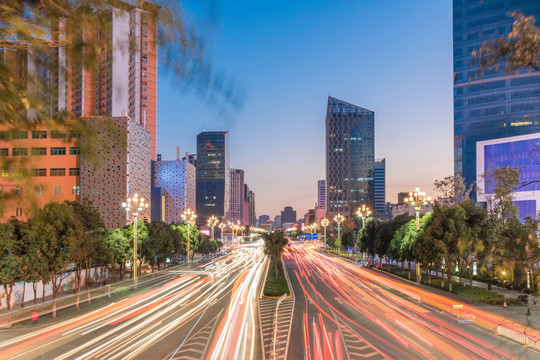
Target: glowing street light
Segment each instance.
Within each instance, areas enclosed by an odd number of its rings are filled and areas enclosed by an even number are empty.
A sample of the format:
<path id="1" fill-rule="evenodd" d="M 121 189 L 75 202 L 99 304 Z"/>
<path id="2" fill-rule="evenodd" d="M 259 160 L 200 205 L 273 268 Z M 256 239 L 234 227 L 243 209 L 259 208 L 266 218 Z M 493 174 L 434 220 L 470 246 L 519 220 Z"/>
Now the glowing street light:
<path id="1" fill-rule="evenodd" d="M 416 213 L 416 230 L 418 231 L 420 228 L 419 216 L 420 212 L 422 206 L 429 203 L 431 201 L 431 197 L 427 196 L 425 192 L 420 192 L 420 189 L 417 187 L 414 192 L 410 192 L 408 197 L 405 198 L 404 201 L 413 205 Z M 416 273 L 417 285 L 419 285 L 421 280 L 421 263 L 417 261 L 416 268 Z"/>
<path id="2" fill-rule="evenodd" d="M 213 215 L 207 220 L 207 224 L 211 229 L 211 239 L 214 239 L 214 228 L 219 222 L 218 218 L 217 218 Z"/>
<path id="3" fill-rule="evenodd" d="M 194 222 L 197 216 L 194 211 L 188 208 L 183 213 L 181 217 L 186 223 L 188 227 L 187 236 L 187 261 L 188 269 L 190 266 L 190 226 L 192 222 Z"/>
<path id="4" fill-rule="evenodd" d="M 417 187 L 414 192 L 410 192 L 408 197 L 405 198 L 404 201 L 409 204 L 413 205 L 416 213 L 416 230 L 419 230 L 420 226 L 419 219 L 419 214 L 422 206 L 427 204 L 431 202 L 431 197 L 427 196 L 425 192 L 420 192 L 420 189 Z"/>
<path id="5" fill-rule="evenodd" d="M 361 205 L 363 206 L 359 207 L 356 213 L 361 219 L 362 221 L 362 229 L 364 226 L 364 222 L 367 217 L 371 215 L 371 210 L 365 205 Z"/>
<path id="6" fill-rule="evenodd" d="M 137 241 L 138 214 L 149 207 L 149 205 L 144 198 L 135 193 L 132 198 L 127 198 L 125 202 L 122 203 L 122 206 L 127 212 L 132 214 L 133 218 L 134 235 L 133 254 L 133 265 L 132 263 L 134 285 L 137 286 Z"/>
<path id="7" fill-rule="evenodd" d="M 321 221 L 321 226 L 323 226 L 324 230 L 324 240 L 325 250 L 326 248 L 326 228 L 329 224 L 329 220 L 327 218 L 323 218 Z"/>
<path id="8" fill-rule="evenodd" d="M 226 224 L 222 222 L 222 224 L 221 222 L 218 226 L 220 229 L 221 237 L 222 242 L 223 240 L 223 231 L 227 226 Z"/>
<path id="9" fill-rule="evenodd" d="M 341 227 L 340 224 L 345 221 L 345 217 L 339 213 L 334 217 L 334 221 L 337 222 L 338 226 L 338 237 L 341 241 L 340 234 Z M 340 245 L 338 251 L 338 255 L 340 258 L 340 253 L 341 247 Z"/>

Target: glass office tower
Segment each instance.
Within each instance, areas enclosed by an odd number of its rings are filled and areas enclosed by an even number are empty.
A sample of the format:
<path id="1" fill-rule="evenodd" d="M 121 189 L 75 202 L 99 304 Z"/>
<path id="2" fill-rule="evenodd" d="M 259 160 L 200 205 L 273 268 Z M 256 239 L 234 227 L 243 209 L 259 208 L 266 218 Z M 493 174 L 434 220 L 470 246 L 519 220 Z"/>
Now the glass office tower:
<path id="1" fill-rule="evenodd" d="M 197 135 L 197 158 L 196 181 L 196 201 L 197 223 L 201 225 L 206 223 L 207 219 L 213 215 L 224 221 L 229 220 L 230 183 L 229 152 L 228 131 L 219 131 L 217 132 L 203 132 Z"/>
<path id="2" fill-rule="evenodd" d="M 483 75 L 470 55 L 472 51 L 479 48 L 482 43 L 505 35 L 510 32 L 514 19 L 509 15 L 514 11 L 535 16 L 537 25 L 540 24 L 540 0 L 453 0 L 454 94 L 454 172 L 463 176 L 467 184 L 475 183 L 477 177 L 476 168 L 477 159 L 476 142 L 534 133 L 539 130 L 540 114 L 540 73 L 527 70 L 518 72 L 506 73 L 503 65 L 500 70 L 486 70 Z"/>
<path id="3" fill-rule="evenodd" d="M 363 203 L 373 209 L 374 201 L 374 112 L 329 96 L 328 101 L 326 119 L 326 173 L 327 195 L 327 212 L 329 219 L 339 213 L 350 217 Z"/>

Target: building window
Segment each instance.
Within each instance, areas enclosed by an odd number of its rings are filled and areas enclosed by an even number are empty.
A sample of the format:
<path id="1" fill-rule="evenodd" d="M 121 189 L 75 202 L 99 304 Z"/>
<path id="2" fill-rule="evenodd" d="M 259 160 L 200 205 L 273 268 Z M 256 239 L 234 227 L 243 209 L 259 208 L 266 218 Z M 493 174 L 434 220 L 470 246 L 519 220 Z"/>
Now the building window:
<path id="1" fill-rule="evenodd" d="M 42 195 L 42 186 L 36 186 L 35 189 L 35 195 Z"/>
<path id="2" fill-rule="evenodd" d="M 148 42 L 146 41 L 142 41 L 142 49 L 143 51 L 147 51 L 148 47 Z"/>
<path id="3" fill-rule="evenodd" d="M 16 186 L 15 190 L 15 194 L 20 195 L 22 195 L 22 187 L 20 186 Z"/>
<path id="4" fill-rule="evenodd" d="M 27 156 L 28 154 L 28 148 L 13 148 L 12 153 L 13 156 Z"/>
<path id="5" fill-rule="evenodd" d="M 50 171 L 50 176 L 64 176 L 66 175 L 66 171 L 65 168 L 51 168 Z"/>
<path id="6" fill-rule="evenodd" d="M 9 154 L 9 149 L 7 148 L 0 148 L 0 156 L 8 156 Z"/>
<path id="7" fill-rule="evenodd" d="M 66 148 L 64 147 L 51 147 L 50 151 L 50 155 L 66 155 Z"/>
<path id="8" fill-rule="evenodd" d="M 50 133 L 52 139 L 65 138 L 66 138 L 66 133 L 58 131 L 53 131 L 55 130 L 51 131 L 51 135 Z"/>
<path id="9" fill-rule="evenodd" d="M 40 168 L 42 169 L 32 169 L 31 171 L 31 175 L 35 177 L 45 177 L 47 172 L 45 168 Z"/>
<path id="10" fill-rule="evenodd" d="M 15 139 L 28 139 L 28 132 L 26 131 L 14 131 L 12 134 L 12 138 Z"/>
<path id="11" fill-rule="evenodd" d="M 32 131 L 32 139 L 46 139 L 47 137 L 47 131 Z"/>
<path id="12" fill-rule="evenodd" d="M 75 131 L 70 131 L 70 138 L 80 138 L 80 133 L 79 133 Z"/>
<path id="13" fill-rule="evenodd" d="M 38 155 L 47 155 L 47 148 L 43 147 L 35 147 L 31 148 L 31 155 L 37 156 Z"/>
<path id="14" fill-rule="evenodd" d="M 55 195 L 61 195 L 61 186 L 55 186 Z"/>
<path id="15" fill-rule="evenodd" d="M 70 168 L 69 171 L 69 176 L 79 176 L 80 174 L 80 169 L 78 168 Z"/>
<path id="16" fill-rule="evenodd" d="M 72 194 L 77 195 L 81 194 L 80 193 L 80 186 L 73 186 L 72 193 Z"/>
<path id="17" fill-rule="evenodd" d="M 142 61 L 143 64 L 147 64 L 147 54 L 144 53 L 141 55 Z"/>
<path id="18" fill-rule="evenodd" d="M 79 149 L 78 147 L 70 147 L 70 155 L 78 155 L 80 154 Z"/>
<path id="19" fill-rule="evenodd" d="M 142 25 L 147 25 L 148 21 L 147 15 L 143 14 L 141 16 L 141 21 Z"/>
<path id="20" fill-rule="evenodd" d="M 23 216 L 23 213 L 22 208 L 16 208 L 16 216 Z"/>
<path id="21" fill-rule="evenodd" d="M 9 177 L 9 171 L 4 169 L 3 169 L 1 170 L 0 171 L 0 177 L 5 178 Z"/>
<path id="22" fill-rule="evenodd" d="M 142 36 L 143 38 L 147 38 L 148 37 L 148 33 L 147 28 L 142 28 Z"/>

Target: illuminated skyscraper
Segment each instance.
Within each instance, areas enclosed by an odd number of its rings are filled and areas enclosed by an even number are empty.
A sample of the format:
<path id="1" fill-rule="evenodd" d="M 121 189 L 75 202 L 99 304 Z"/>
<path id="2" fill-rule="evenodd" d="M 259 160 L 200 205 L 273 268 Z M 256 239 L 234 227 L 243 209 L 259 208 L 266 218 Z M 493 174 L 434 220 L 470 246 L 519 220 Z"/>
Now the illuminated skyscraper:
<path id="1" fill-rule="evenodd" d="M 326 117 L 326 159 L 327 215 L 332 218 L 337 212 L 349 217 L 362 203 L 373 208 L 374 202 L 374 112 L 329 96 Z"/>
<path id="2" fill-rule="evenodd" d="M 477 142 L 527 134 L 538 132 L 540 120 L 540 77 L 537 73 L 527 70 L 511 73 L 507 73 L 502 65 L 499 70 L 489 70 L 482 74 L 471 55 L 472 51 L 479 48 L 483 42 L 502 37 L 511 31 L 514 19 L 509 15 L 514 11 L 519 11 L 528 16 L 534 14 L 538 26 L 540 22 L 540 1 L 528 0 L 454 0 L 453 5 L 454 94 L 454 172 L 463 176 L 467 184 L 473 184 L 480 174 L 476 174 L 477 158 Z"/>

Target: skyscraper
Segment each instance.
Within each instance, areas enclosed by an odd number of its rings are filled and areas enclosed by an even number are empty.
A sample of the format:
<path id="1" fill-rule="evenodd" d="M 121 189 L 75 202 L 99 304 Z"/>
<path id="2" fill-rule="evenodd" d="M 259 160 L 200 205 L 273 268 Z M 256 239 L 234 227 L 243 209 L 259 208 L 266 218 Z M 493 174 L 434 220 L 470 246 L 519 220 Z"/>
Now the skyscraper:
<path id="1" fill-rule="evenodd" d="M 330 218 L 339 213 L 350 217 L 362 203 L 373 208 L 374 200 L 374 112 L 331 97 L 328 100 L 326 119 L 326 163 L 327 213 Z"/>
<path id="2" fill-rule="evenodd" d="M 229 214 L 230 221 L 237 223 L 237 221 L 243 222 L 243 213 L 244 191 L 244 171 L 240 169 L 230 169 L 230 201 L 229 205 L 230 209 Z"/>
<path id="3" fill-rule="evenodd" d="M 454 83 L 454 172 L 463 176 L 467 185 L 476 182 L 477 155 L 476 150 L 477 142 L 527 134 L 537 132 L 540 121 L 540 76 L 527 70 L 507 74 L 503 66 L 498 70 L 489 70 L 482 74 L 471 55 L 472 51 L 479 48 L 483 42 L 504 36 L 510 32 L 514 20 L 510 15 L 514 10 L 529 15 L 534 15 L 538 25 L 540 21 L 540 1 L 483 0 L 455 0 L 453 4 L 453 16 Z"/>
<path id="4" fill-rule="evenodd" d="M 317 207 L 320 209 L 326 209 L 326 180 L 319 180 L 318 182 L 318 186 L 317 190 L 318 194 L 318 198 Z"/>
<path id="5" fill-rule="evenodd" d="M 281 216 L 280 218 L 282 227 L 285 224 L 293 224 L 297 221 L 296 212 L 291 206 L 286 206 L 282 212 L 281 210 Z"/>
<path id="6" fill-rule="evenodd" d="M 385 182 L 385 159 L 376 159 L 374 165 L 374 185 L 375 207 L 375 214 L 382 214 L 386 213 L 386 205 Z"/>
<path id="7" fill-rule="evenodd" d="M 196 203 L 197 217 L 198 224 L 206 224 L 206 219 L 213 215 L 225 221 L 229 220 L 230 182 L 229 153 L 228 131 L 216 131 L 214 132 L 202 132 L 197 135 Z"/>

